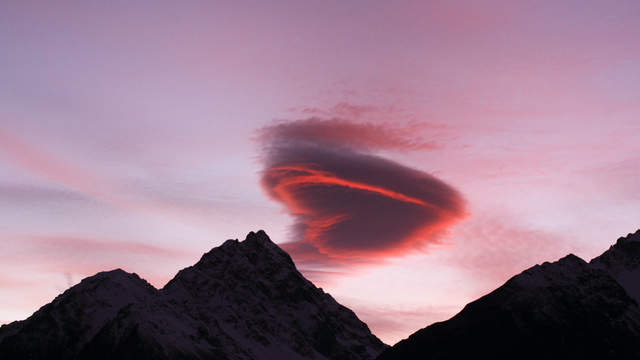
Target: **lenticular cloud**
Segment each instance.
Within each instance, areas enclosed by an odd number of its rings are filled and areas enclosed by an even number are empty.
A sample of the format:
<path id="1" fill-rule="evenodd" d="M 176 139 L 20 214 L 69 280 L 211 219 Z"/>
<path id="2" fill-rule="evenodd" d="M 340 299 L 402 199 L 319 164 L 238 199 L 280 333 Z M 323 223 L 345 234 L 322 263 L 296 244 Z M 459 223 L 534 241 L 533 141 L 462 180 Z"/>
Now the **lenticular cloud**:
<path id="1" fill-rule="evenodd" d="M 455 189 L 431 175 L 370 153 L 373 149 L 415 149 L 421 147 L 421 142 L 413 141 L 400 129 L 353 123 L 342 120 L 309 119 L 280 124 L 262 129 L 260 138 L 265 146 L 265 167 L 262 178 L 262 185 L 271 198 L 283 204 L 295 219 L 293 231 L 295 241 L 284 246 L 299 261 L 327 264 L 352 263 L 359 260 L 371 262 L 392 255 L 399 255 L 432 242 L 435 235 L 464 216 L 464 201 Z"/>

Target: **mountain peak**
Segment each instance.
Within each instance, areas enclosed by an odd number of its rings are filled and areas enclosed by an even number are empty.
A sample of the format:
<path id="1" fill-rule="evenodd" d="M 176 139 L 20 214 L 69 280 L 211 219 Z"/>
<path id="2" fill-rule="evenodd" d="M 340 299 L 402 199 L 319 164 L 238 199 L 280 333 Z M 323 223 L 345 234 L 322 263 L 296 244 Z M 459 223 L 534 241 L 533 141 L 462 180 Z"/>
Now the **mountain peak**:
<path id="1" fill-rule="evenodd" d="M 275 244 L 263 230 L 248 233 L 244 241 L 229 240 L 205 254 L 199 262 L 193 266 L 182 270 L 161 291 L 175 299 L 189 297 L 195 313 L 211 318 L 223 318 L 220 326 L 233 328 L 235 333 L 242 333 L 247 340 L 268 346 L 294 344 L 293 350 L 305 358 L 332 359 L 372 359 L 385 347 L 356 316 L 352 311 L 339 304 L 328 294 L 316 287 L 299 273 L 289 255 Z M 251 317 L 250 326 L 241 322 Z M 298 358 L 292 354 L 281 358 L 293 359 Z M 266 358 L 279 358 L 275 354 Z"/>
<path id="2" fill-rule="evenodd" d="M 634 233 L 630 233 L 625 237 L 620 237 L 609 249 L 599 256 L 591 260 L 590 265 L 606 271 L 617 280 L 619 284 L 623 286 L 627 293 L 640 304 L 640 282 L 637 281 L 640 277 L 640 229 Z"/>
<path id="3" fill-rule="evenodd" d="M 636 233 L 630 233 L 626 235 L 628 236 L 618 238 L 616 245 L 625 244 L 625 243 L 634 242 L 640 242 L 640 229 L 635 232 Z"/>
<path id="4" fill-rule="evenodd" d="M 586 261 L 572 253 L 569 254 L 559 259 L 558 262 L 564 264 L 574 264 L 585 265 Z"/>
<path id="5" fill-rule="evenodd" d="M 285 252 L 271 240 L 264 230 L 260 230 L 256 232 L 252 232 L 248 233 L 244 241 L 240 242 L 245 246 L 253 248 L 264 249 L 269 249 L 276 252 L 281 253 Z"/>
<path id="6" fill-rule="evenodd" d="M 239 241 L 238 239 L 230 239 L 225 241 L 220 247 L 234 247 L 239 245 L 255 247 L 257 246 L 262 247 L 268 246 L 269 247 L 278 247 L 269 237 L 264 230 L 260 230 L 256 232 L 253 231 L 249 232 L 243 241 Z"/>
<path id="7" fill-rule="evenodd" d="M 488 294 L 466 305 L 463 310 L 448 320 L 433 324 L 419 331 L 382 353 L 377 360 L 490 358 L 494 359 L 585 358 L 615 359 L 622 358 L 639 358 L 640 352 L 636 345 L 640 336 L 640 231 L 620 239 L 603 254 L 588 263 L 571 253 L 555 262 L 548 262 L 534 266 L 511 278 L 502 286 Z"/>
<path id="8" fill-rule="evenodd" d="M 605 267 L 609 269 L 618 268 L 624 268 L 627 270 L 632 270 L 640 268 L 640 229 L 634 233 L 630 233 L 625 237 L 620 237 L 609 249 L 599 256 L 591 260 L 591 264 L 601 267 Z"/>
<path id="9" fill-rule="evenodd" d="M 220 246 L 212 249 L 203 255 L 199 262 L 193 266 L 204 271 L 216 273 L 224 273 L 226 268 L 231 267 L 236 271 L 247 272 L 252 272 L 259 268 L 274 269 L 297 272 L 295 265 L 289 255 L 270 239 L 268 235 L 262 230 L 248 233 L 244 241 L 239 241 L 236 239 L 230 239 L 226 241 Z M 182 273 L 191 268 L 185 268 L 175 278 L 179 278 Z"/>
<path id="10" fill-rule="evenodd" d="M 245 241 L 250 243 L 267 244 L 274 244 L 264 230 L 259 230 L 256 232 L 252 231 L 248 233 L 245 239 Z"/>
<path id="11" fill-rule="evenodd" d="M 130 273 L 120 268 L 117 268 L 112 270 L 104 271 L 99 272 L 92 276 L 86 278 L 81 281 L 101 281 L 110 280 L 119 282 L 138 281 L 144 281 L 135 273 Z"/>
<path id="12" fill-rule="evenodd" d="M 135 273 L 129 273 L 119 268 L 112 270 L 99 272 L 92 276 L 85 278 L 78 284 L 70 288 L 53 301 L 55 302 L 69 293 L 95 294 L 95 296 L 102 296 L 111 292 L 117 292 L 124 291 L 131 295 L 135 295 L 140 297 L 157 290 L 145 280 L 141 278 Z M 118 296 L 116 293 L 112 296 Z"/>
<path id="13" fill-rule="evenodd" d="M 477 300 L 466 305 L 462 311 L 447 321 L 433 324 L 419 331 L 382 353 L 378 360 L 483 358 L 502 359 L 522 358 L 527 359 L 552 358 L 638 358 L 639 351 L 635 345 L 640 337 L 640 310 L 622 283 L 616 282 L 609 272 L 591 265 L 572 253 L 555 262 L 547 262 L 533 267 L 513 277 L 502 286 Z"/>
<path id="14" fill-rule="evenodd" d="M 0 358 L 51 359 L 53 353 L 58 360 L 128 358 L 151 359 L 223 359 L 256 360 L 261 359 L 322 360 L 333 359 L 366 360 L 373 359 L 386 347 L 351 310 L 347 309 L 302 276 L 287 253 L 281 250 L 263 230 L 249 233 L 244 241 L 230 240 L 204 254 L 196 264 L 182 270 L 161 290 L 157 290 L 135 274 L 119 269 L 99 273 L 83 280 L 60 295 L 51 303 L 44 306 L 28 319 L 0 328 Z"/>

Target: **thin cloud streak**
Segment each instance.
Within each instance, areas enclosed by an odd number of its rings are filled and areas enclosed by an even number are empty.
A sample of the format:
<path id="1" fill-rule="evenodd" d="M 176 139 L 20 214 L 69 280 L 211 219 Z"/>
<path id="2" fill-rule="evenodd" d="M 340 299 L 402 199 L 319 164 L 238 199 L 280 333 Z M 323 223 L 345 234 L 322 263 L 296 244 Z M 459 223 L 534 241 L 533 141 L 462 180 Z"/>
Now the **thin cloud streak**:
<path id="1" fill-rule="evenodd" d="M 0 129 L 0 150 L 4 151 L 6 158 L 18 166 L 48 181 L 65 188 L 69 193 L 70 197 L 60 200 L 68 200 L 74 197 L 79 199 L 83 197 L 87 200 L 93 200 L 109 206 L 135 213 L 141 213 L 157 215 L 170 219 L 179 219 L 186 223 L 214 232 L 211 227 L 208 215 L 201 205 L 194 206 L 193 203 L 182 202 L 157 196 L 147 196 L 139 192 L 131 193 L 132 186 L 125 186 L 107 181 L 85 169 L 74 165 L 49 153 L 35 145 L 21 139 L 18 135 Z M 0 196 L 3 196 L 3 189 L 7 192 L 4 196 L 11 197 L 28 196 L 26 189 L 9 189 L 0 187 Z M 43 200 L 54 195 L 33 188 L 31 192 L 33 201 L 39 193 Z"/>
<path id="2" fill-rule="evenodd" d="M 8 236 L 2 245 L 4 251 L 0 257 L 0 261 L 15 268 L 20 268 L 21 272 L 28 273 L 36 272 L 42 274 L 49 273 L 72 274 L 84 277 L 108 269 L 122 267 L 129 271 L 139 272 L 148 280 L 157 286 L 162 284 L 170 278 L 158 272 L 155 264 L 160 263 L 177 265 L 182 263 L 186 264 L 197 255 L 181 249 L 157 246 L 137 241 L 123 240 L 113 240 L 105 238 L 94 238 L 82 236 L 64 235 L 24 235 L 22 236 Z"/>
<path id="3" fill-rule="evenodd" d="M 53 182 L 64 186 L 70 189 L 90 196 L 96 199 L 108 202 L 115 202 L 111 197 L 101 189 L 105 187 L 100 180 L 90 175 L 77 170 L 60 161 L 48 155 L 27 143 L 20 140 L 17 135 L 8 133 L 0 128 L 0 148 L 5 152 L 7 159 L 13 162 L 17 165 L 46 179 Z"/>
<path id="4" fill-rule="evenodd" d="M 36 203 L 47 202 L 70 201 L 86 201 L 87 198 L 76 192 L 45 186 L 29 185 L 18 183 L 0 183 L 0 200 L 12 203 Z"/>

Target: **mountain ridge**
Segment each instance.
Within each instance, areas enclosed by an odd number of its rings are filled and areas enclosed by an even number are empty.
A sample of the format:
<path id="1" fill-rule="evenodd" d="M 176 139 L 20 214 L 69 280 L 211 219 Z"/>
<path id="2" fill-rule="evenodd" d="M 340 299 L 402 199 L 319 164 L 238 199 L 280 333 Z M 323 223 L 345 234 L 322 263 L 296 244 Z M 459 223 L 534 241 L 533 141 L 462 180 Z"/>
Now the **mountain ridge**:
<path id="1" fill-rule="evenodd" d="M 145 359 L 163 360 L 230 359 L 248 360 L 263 359 L 354 359 L 452 359 L 475 357 L 499 359 L 576 358 L 635 359 L 640 357 L 640 282 L 640 230 L 620 238 L 603 253 L 588 262 L 571 253 L 555 261 L 535 265 L 510 278 L 502 286 L 470 303 L 450 319 L 427 326 L 391 347 L 385 346 L 351 310 L 341 305 L 298 272 L 291 257 L 270 240 L 264 231 L 250 232 L 244 241 L 229 240 L 205 253 L 194 265 L 182 269 L 163 288 L 157 289 L 136 274 L 117 269 L 97 273 L 62 293 L 27 319 L 0 326 L 0 358 L 68 360 Z"/>
<path id="2" fill-rule="evenodd" d="M 157 289 L 138 276 L 119 269 L 99 273 L 84 279 L 80 283 L 64 292 L 25 320 L 0 327 L 0 358 L 53 359 L 259 359 L 372 359 L 386 347 L 352 311 L 339 304 L 328 294 L 316 287 L 299 273 L 289 255 L 272 242 L 264 231 L 250 232 L 244 241 L 230 240 L 204 254 L 196 264 L 181 270 L 162 289 Z"/>
<path id="3" fill-rule="evenodd" d="M 621 238 L 601 255 L 587 262 L 572 253 L 554 262 L 546 262 L 527 269 L 511 278 L 501 286 L 467 305 L 457 314 L 448 320 L 432 324 L 414 333 L 383 352 L 377 360 L 412 359 L 456 359 L 468 357 L 502 359 L 577 358 L 636 359 L 640 357 L 640 313 L 638 285 L 640 281 L 640 230 Z"/>

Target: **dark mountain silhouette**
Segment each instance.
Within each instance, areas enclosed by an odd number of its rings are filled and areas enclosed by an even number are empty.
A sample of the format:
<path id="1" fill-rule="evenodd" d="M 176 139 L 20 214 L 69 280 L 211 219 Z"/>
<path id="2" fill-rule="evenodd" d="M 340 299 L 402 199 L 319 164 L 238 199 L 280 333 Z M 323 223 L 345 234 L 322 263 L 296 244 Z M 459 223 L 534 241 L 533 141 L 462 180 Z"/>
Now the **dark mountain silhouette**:
<path id="1" fill-rule="evenodd" d="M 83 280 L 40 309 L 26 320 L 0 327 L 0 359 L 75 359 L 309 359 L 373 359 L 386 347 L 351 310 L 339 304 L 328 294 L 317 288 L 297 271 L 290 257 L 269 239 L 263 231 L 248 234 L 246 241 L 231 240 L 205 254 L 194 266 L 182 270 L 162 289 L 158 290 L 136 275 L 117 270 L 101 273 Z"/>
<path id="2" fill-rule="evenodd" d="M 619 239 L 610 249 L 589 263 L 573 255 L 569 255 L 555 262 L 535 266 L 512 278 L 499 288 L 485 296 L 469 304 L 459 313 L 449 320 L 433 324 L 415 333 L 382 353 L 377 360 L 412 359 L 590 359 L 640 359 L 640 243 L 640 231 Z"/>

